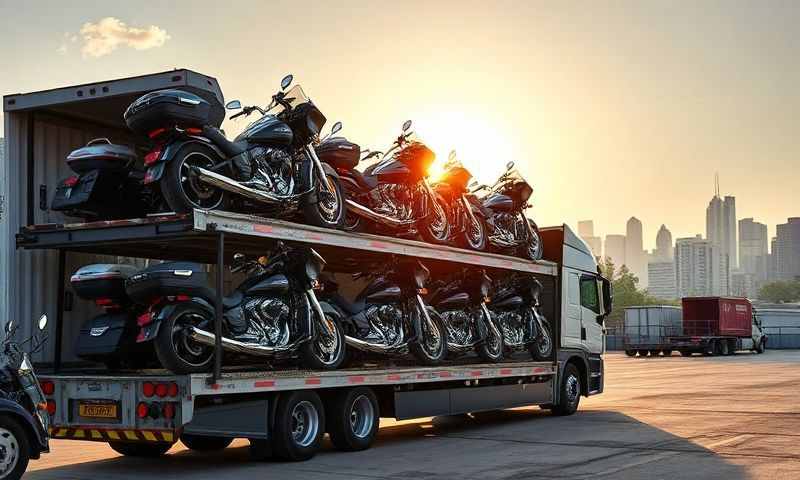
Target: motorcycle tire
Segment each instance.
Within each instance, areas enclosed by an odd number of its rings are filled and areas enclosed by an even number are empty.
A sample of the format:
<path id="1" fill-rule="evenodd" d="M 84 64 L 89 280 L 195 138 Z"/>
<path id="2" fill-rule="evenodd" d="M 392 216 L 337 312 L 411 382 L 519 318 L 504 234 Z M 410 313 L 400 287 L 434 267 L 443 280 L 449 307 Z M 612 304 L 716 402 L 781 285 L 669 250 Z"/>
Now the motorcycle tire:
<path id="1" fill-rule="evenodd" d="M 524 247 L 525 250 L 524 257 L 536 261 L 541 260 L 543 256 L 543 245 L 538 227 L 532 220 L 528 219 L 533 233 L 533 238 L 529 238 Z"/>
<path id="2" fill-rule="evenodd" d="M 472 217 L 467 216 L 465 230 L 462 235 L 462 247 L 478 251 L 484 251 L 487 249 L 488 237 L 488 228 L 485 219 L 477 215 L 473 215 L 477 224 L 472 221 Z M 474 237 L 470 234 L 471 228 L 475 228 Z"/>
<path id="3" fill-rule="evenodd" d="M 185 303 L 177 306 L 170 316 L 163 320 L 159 327 L 157 335 L 154 341 L 154 347 L 157 358 L 163 367 L 176 374 L 197 373 L 204 373 L 210 369 L 214 359 L 213 347 L 199 344 L 186 337 L 182 327 L 186 325 L 196 325 L 201 320 L 207 320 L 210 324 L 209 313 L 204 309 L 190 303 Z"/>
<path id="4" fill-rule="evenodd" d="M 447 332 L 443 321 L 440 315 L 435 309 L 428 307 L 427 311 L 431 321 L 431 325 L 423 318 L 420 319 L 422 326 L 422 338 L 410 345 L 410 350 L 412 354 L 421 364 L 431 366 L 440 364 L 445 359 L 447 351 Z M 431 331 L 431 327 L 436 331 Z"/>
<path id="5" fill-rule="evenodd" d="M 304 367 L 315 370 L 333 370 L 338 368 L 344 362 L 346 355 L 346 347 L 344 333 L 339 323 L 327 313 L 325 320 L 334 329 L 336 338 L 334 345 L 327 345 L 325 332 L 318 332 L 315 338 L 301 345 L 300 350 L 301 361 Z M 325 352 L 329 348 L 333 348 L 333 352 Z"/>
<path id="6" fill-rule="evenodd" d="M 490 328 L 488 329 L 487 338 L 485 339 L 476 346 L 476 352 L 481 359 L 490 363 L 497 363 L 503 360 L 505 348 L 504 339 L 501 331 L 498 336 L 493 334 Z"/>
<path id="7" fill-rule="evenodd" d="M 15 419 L 7 415 L 0 415 L 0 445 L 4 449 L 5 457 L 16 454 L 15 464 L 6 466 L 9 470 L 2 474 L 2 479 L 16 480 L 20 479 L 27 469 L 30 457 L 30 442 L 28 434 L 23 426 Z"/>
<path id="8" fill-rule="evenodd" d="M 188 171 L 191 166 L 199 166 L 205 168 L 210 168 L 223 160 L 211 149 L 198 144 L 190 144 L 184 146 L 178 151 L 173 159 L 168 161 L 163 174 L 159 182 L 162 194 L 169 208 L 176 213 L 191 213 L 195 208 L 209 210 L 219 209 L 223 206 L 225 198 L 224 191 L 202 183 Z"/>
<path id="9" fill-rule="evenodd" d="M 539 332 L 534 342 L 530 346 L 530 352 L 533 358 L 538 361 L 545 361 L 551 358 L 553 351 L 553 341 L 548 328 L 545 328 L 543 332 Z"/>
<path id="10" fill-rule="evenodd" d="M 320 192 L 322 186 L 317 184 L 317 201 L 306 203 L 303 207 L 303 215 L 306 222 L 311 225 L 320 227 L 337 229 L 344 225 L 344 221 L 346 214 L 346 206 L 345 197 L 338 176 L 328 170 L 325 164 L 326 178 L 328 188 L 328 192 Z"/>
<path id="11" fill-rule="evenodd" d="M 429 206 L 429 211 L 421 223 L 419 230 L 420 235 L 424 241 L 433 244 L 447 244 L 450 238 L 451 227 L 447 217 L 447 204 L 444 199 L 440 194 L 436 193 L 435 196 L 436 206 Z"/>

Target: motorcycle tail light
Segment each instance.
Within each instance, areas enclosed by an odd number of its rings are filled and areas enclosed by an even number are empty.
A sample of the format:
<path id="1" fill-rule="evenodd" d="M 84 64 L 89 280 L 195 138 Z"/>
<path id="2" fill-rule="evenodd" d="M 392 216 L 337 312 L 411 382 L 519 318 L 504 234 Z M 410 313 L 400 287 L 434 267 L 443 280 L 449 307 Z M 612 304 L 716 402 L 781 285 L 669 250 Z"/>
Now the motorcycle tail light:
<path id="1" fill-rule="evenodd" d="M 73 175 L 64 180 L 63 185 L 69 187 L 74 187 L 79 181 L 79 176 L 75 175 Z"/>
<path id="2" fill-rule="evenodd" d="M 153 319 L 153 315 L 152 312 L 148 311 L 137 317 L 137 324 L 141 327 L 147 325 L 151 323 Z"/>
<path id="3" fill-rule="evenodd" d="M 45 395 L 52 395 L 54 392 L 55 387 L 53 382 L 51 381 L 44 381 L 40 383 L 40 386 L 42 390 Z"/>
<path id="4" fill-rule="evenodd" d="M 147 154 L 144 158 L 144 163 L 145 165 L 149 165 L 154 163 L 158 161 L 161 155 L 162 151 L 160 148 L 156 148 Z"/>
<path id="5" fill-rule="evenodd" d="M 148 137 L 152 139 L 157 137 L 168 129 L 164 128 L 158 128 L 148 133 Z"/>
<path id="6" fill-rule="evenodd" d="M 143 419 L 147 417 L 149 412 L 149 408 L 147 404 L 143 402 L 140 402 L 137 406 L 137 417 L 141 419 Z"/>
<path id="7" fill-rule="evenodd" d="M 172 403 L 165 403 L 163 407 L 163 409 L 162 413 L 163 417 L 169 420 L 173 419 L 175 416 L 175 405 Z"/>
<path id="8" fill-rule="evenodd" d="M 178 396 L 179 391 L 178 386 L 175 382 L 171 382 L 169 385 L 168 390 L 168 396 L 170 397 L 174 397 Z"/>
<path id="9" fill-rule="evenodd" d="M 114 303 L 112 299 L 106 298 L 100 298 L 95 300 L 95 304 L 98 306 L 112 306 Z"/>
<path id="10" fill-rule="evenodd" d="M 190 134 L 195 135 L 202 133 L 202 129 L 198 128 L 187 128 L 186 127 L 185 132 Z"/>
<path id="11" fill-rule="evenodd" d="M 145 397 L 149 398 L 153 396 L 155 392 L 155 387 L 153 383 L 149 382 L 145 382 L 142 387 L 142 392 Z"/>
<path id="12" fill-rule="evenodd" d="M 46 402 L 46 409 L 49 415 L 53 416 L 56 412 L 56 405 L 55 401 L 51 399 Z"/>
<path id="13" fill-rule="evenodd" d="M 155 393 L 159 398 L 163 398 L 167 396 L 168 392 L 168 388 L 167 384 L 163 383 L 159 383 L 155 388 Z"/>

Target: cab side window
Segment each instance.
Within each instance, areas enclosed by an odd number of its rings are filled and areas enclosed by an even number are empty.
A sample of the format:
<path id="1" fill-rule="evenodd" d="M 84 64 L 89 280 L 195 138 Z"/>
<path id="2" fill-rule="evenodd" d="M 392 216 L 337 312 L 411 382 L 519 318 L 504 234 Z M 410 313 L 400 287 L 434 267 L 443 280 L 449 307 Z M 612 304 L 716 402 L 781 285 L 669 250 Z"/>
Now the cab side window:
<path id="1" fill-rule="evenodd" d="M 600 314 L 600 308 L 597 282 L 595 278 L 590 276 L 585 276 L 580 278 L 580 297 L 582 306 L 589 309 L 595 313 Z"/>

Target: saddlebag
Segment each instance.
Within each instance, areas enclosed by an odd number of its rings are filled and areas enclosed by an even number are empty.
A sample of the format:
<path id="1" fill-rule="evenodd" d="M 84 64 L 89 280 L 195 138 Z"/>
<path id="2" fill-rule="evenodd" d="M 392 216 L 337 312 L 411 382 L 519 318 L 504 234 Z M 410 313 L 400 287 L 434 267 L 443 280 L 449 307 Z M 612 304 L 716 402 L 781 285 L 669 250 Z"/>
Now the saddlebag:
<path id="1" fill-rule="evenodd" d="M 322 162 L 328 163 L 336 169 L 344 169 L 349 170 L 354 168 L 358 165 L 361 153 L 360 146 L 354 143 L 350 142 L 344 137 L 332 137 L 320 143 L 316 148 L 316 152 Z"/>
<path id="2" fill-rule="evenodd" d="M 75 293 L 82 299 L 91 300 L 108 299 L 112 304 L 121 305 L 127 302 L 127 296 L 125 290 L 125 280 L 139 270 L 135 266 L 123 264 L 90 264 L 80 268 L 70 277 L 70 282 Z"/>
<path id="3" fill-rule="evenodd" d="M 81 174 L 97 169 L 102 170 L 128 170 L 136 161 L 136 156 L 134 150 L 126 146 L 122 145 L 112 144 L 107 138 L 99 138 L 88 142 L 86 146 L 82 147 L 71 152 L 67 157 L 67 163 L 74 172 Z"/>
<path id="4" fill-rule="evenodd" d="M 107 362 L 117 359 L 122 360 L 136 345 L 136 335 L 138 331 L 135 314 L 129 311 L 115 311 L 99 315 L 86 321 L 82 326 L 76 342 L 76 355 L 83 359 L 98 362 Z"/>
<path id="5" fill-rule="evenodd" d="M 213 100 L 205 99 L 198 95 L 182 90 L 169 89 L 151 92 L 140 97 L 128 106 L 124 114 L 125 121 L 129 128 L 135 132 L 145 135 L 158 129 L 175 127 L 184 128 L 200 128 L 206 125 L 219 127 L 224 119 L 225 111 L 223 106 L 214 96 Z"/>
<path id="6" fill-rule="evenodd" d="M 126 293 L 136 303 L 146 305 L 162 297 L 174 297 L 178 296 L 199 297 L 213 303 L 214 293 L 209 287 L 209 275 L 200 264 L 189 262 L 167 262 L 153 265 L 128 278 L 125 284 Z"/>
<path id="7" fill-rule="evenodd" d="M 107 220 L 126 218 L 137 218 L 145 216 L 144 204 L 139 197 L 141 193 L 141 186 L 134 181 L 129 179 L 125 171 L 105 169 L 95 169 L 79 175 L 74 175 L 59 182 L 50 208 L 55 211 L 61 211 L 70 216 L 92 220 L 100 219 Z"/>

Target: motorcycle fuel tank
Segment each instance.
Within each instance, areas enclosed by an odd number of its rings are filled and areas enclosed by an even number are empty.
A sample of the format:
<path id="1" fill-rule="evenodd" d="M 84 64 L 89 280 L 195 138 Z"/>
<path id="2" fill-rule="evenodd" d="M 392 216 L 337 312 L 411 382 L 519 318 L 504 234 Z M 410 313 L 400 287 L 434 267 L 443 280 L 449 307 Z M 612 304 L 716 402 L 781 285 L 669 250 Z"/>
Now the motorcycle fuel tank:
<path id="1" fill-rule="evenodd" d="M 453 295 L 449 296 L 441 301 L 436 303 L 435 307 L 439 310 L 450 310 L 461 309 L 466 307 L 469 301 L 469 295 L 464 292 L 460 292 Z"/>
<path id="2" fill-rule="evenodd" d="M 282 274 L 276 274 L 260 281 L 246 290 L 246 295 L 265 294 L 279 294 L 286 293 L 290 287 L 289 278 Z"/>
<path id="3" fill-rule="evenodd" d="M 402 294 L 401 288 L 397 285 L 383 278 L 379 278 L 373 282 L 359 295 L 359 299 L 363 299 L 368 303 L 384 303 L 398 300 Z"/>
<path id="4" fill-rule="evenodd" d="M 523 305 L 524 301 L 522 297 L 518 295 L 515 295 L 496 301 L 493 300 L 491 306 L 495 309 L 515 309 Z"/>
<path id="5" fill-rule="evenodd" d="M 404 163 L 395 160 L 378 166 L 371 172 L 371 174 L 378 177 L 379 182 L 384 183 L 405 183 L 409 178 L 412 172 L 410 168 Z"/>
<path id="6" fill-rule="evenodd" d="M 273 115 L 266 115 L 251 124 L 242 132 L 236 137 L 235 141 L 240 141 L 245 140 L 251 143 L 266 144 L 272 146 L 288 146 L 292 143 L 293 137 L 293 133 L 290 127 Z"/>
<path id="7" fill-rule="evenodd" d="M 513 199 L 506 195 L 499 194 L 495 194 L 484 200 L 483 205 L 486 207 L 496 211 L 509 211 L 513 210 L 514 204 Z"/>

